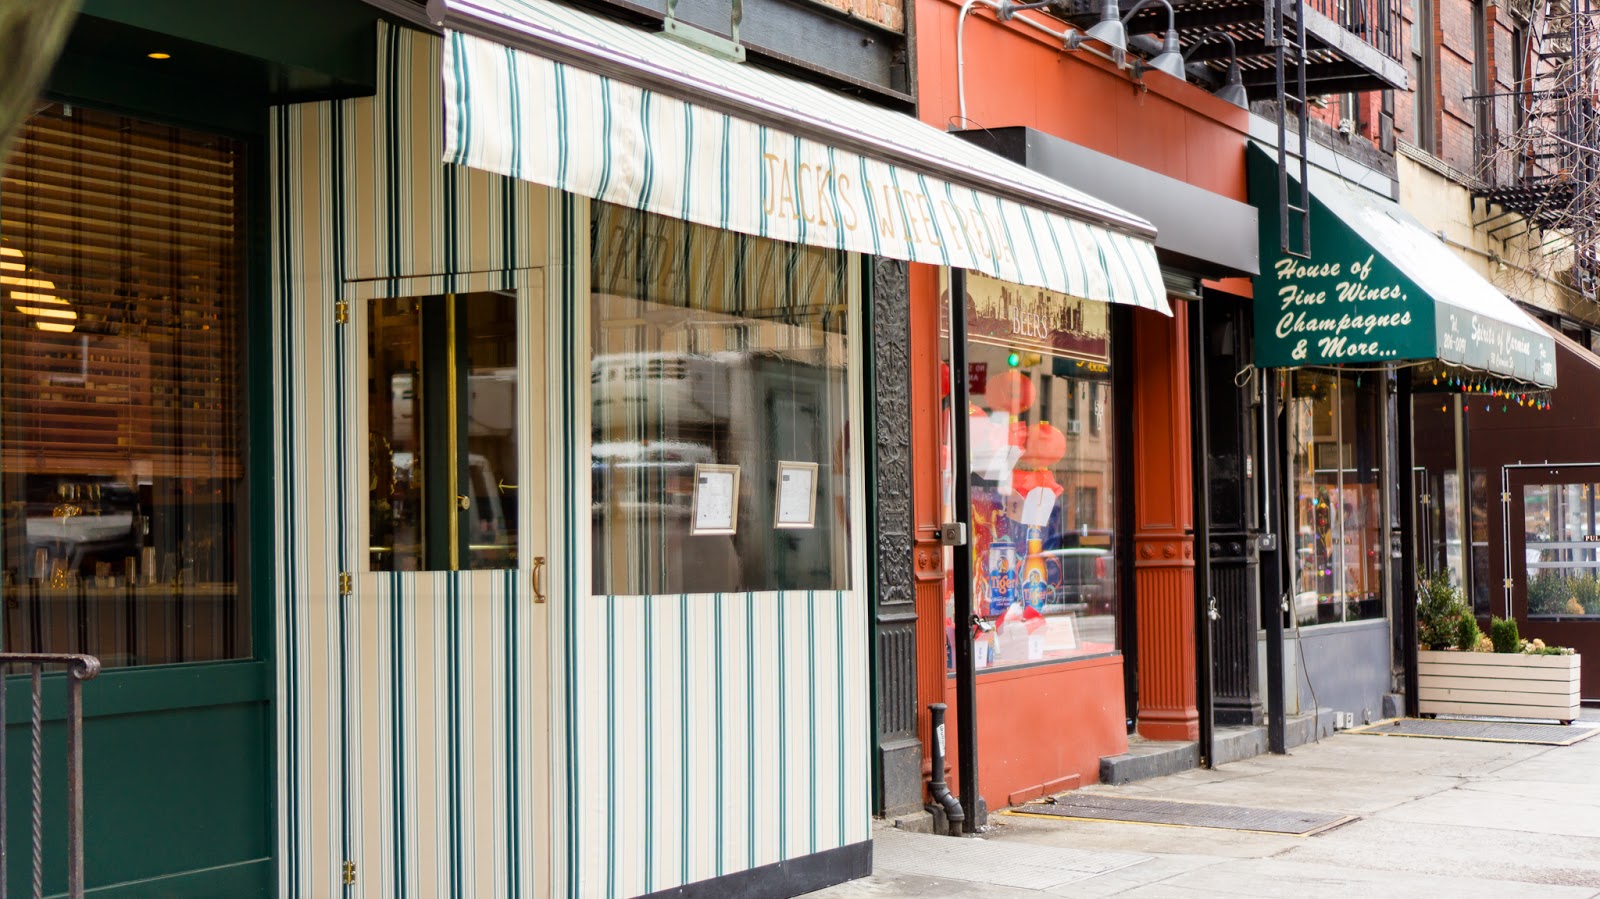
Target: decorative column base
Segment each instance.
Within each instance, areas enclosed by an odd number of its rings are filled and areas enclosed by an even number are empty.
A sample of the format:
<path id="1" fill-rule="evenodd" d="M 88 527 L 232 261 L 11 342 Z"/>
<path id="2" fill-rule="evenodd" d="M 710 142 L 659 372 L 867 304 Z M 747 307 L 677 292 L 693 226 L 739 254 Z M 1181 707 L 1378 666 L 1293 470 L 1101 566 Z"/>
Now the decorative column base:
<path id="1" fill-rule="evenodd" d="M 1139 701 L 1137 732 L 1148 740 L 1191 741 L 1199 739 L 1199 718 L 1197 704 L 1194 599 L 1194 562 L 1192 537 L 1179 533 L 1136 535 L 1135 583 L 1137 602 Z"/>

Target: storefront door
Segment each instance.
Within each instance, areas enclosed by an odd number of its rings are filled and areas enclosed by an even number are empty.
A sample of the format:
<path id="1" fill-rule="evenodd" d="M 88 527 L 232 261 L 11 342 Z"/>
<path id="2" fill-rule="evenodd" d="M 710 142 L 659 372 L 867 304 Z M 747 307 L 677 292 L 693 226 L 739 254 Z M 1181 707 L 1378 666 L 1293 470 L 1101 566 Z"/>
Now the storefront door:
<path id="1" fill-rule="evenodd" d="M 1547 644 L 1573 647 L 1581 654 L 1600 655 L 1600 464 L 1552 466 L 1505 466 L 1504 477 L 1508 498 L 1505 505 L 1507 528 L 1505 568 L 1510 586 L 1510 611 L 1518 621 L 1523 639 L 1541 639 Z M 1581 693 L 1584 699 L 1600 698 L 1600 671 L 1591 666 L 1582 673 Z"/>
<path id="2" fill-rule="evenodd" d="M 344 763 L 347 843 L 361 842 L 368 858 L 393 853 L 385 887 L 465 880 L 481 895 L 506 894 L 510 882 L 539 895 L 549 890 L 550 734 L 548 612 L 552 599 L 549 485 L 548 379 L 543 269 L 518 272 L 516 289 L 433 293 L 352 301 L 350 315 L 365 391 L 358 414 L 366 439 L 361 507 L 349 520 L 367 552 L 354 588 L 358 610 L 345 621 L 347 652 L 369 654 L 359 665 L 376 667 L 379 690 L 392 702 L 363 704 L 347 691 L 344 725 L 352 730 Z M 363 806 L 378 810 L 385 793 L 398 822 L 362 833 Z"/>

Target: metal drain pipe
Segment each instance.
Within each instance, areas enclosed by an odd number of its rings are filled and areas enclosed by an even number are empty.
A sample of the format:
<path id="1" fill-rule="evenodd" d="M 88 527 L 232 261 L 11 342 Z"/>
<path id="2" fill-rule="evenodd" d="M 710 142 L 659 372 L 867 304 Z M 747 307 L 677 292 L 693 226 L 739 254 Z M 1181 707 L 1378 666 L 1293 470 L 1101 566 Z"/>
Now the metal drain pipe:
<path id="1" fill-rule="evenodd" d="M 929 788 L 932 799 L 941 807 L 946 818 L 948 835 L 961 836 L 963 830 L 964 814 L 960 800 L 950 792 L 945 780 L 945 719 L 947 708 L 945 703 L 931 703 L 928 707 L 930 711 L 932 738 L 932 770 L 930 776 Z"/>

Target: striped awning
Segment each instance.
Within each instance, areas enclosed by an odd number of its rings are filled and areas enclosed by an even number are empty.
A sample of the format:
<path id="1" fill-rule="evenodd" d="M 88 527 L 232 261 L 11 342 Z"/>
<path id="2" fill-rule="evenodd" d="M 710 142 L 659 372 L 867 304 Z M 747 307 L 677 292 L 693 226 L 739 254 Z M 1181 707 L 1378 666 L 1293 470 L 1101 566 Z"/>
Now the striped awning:
<path id="1" fill-rule="evenodd" d="M 750 65 L 724 60 L 661 35 L 546 0 L 433 0 L 429 12 L 444 28 L 445 161 L 531 181 L 592 198 L 751 235 L 978 271 L 993 277 L 1088 299 L 1134 305 L 1170 314 L 1148 222 L 911 118 Z"/>

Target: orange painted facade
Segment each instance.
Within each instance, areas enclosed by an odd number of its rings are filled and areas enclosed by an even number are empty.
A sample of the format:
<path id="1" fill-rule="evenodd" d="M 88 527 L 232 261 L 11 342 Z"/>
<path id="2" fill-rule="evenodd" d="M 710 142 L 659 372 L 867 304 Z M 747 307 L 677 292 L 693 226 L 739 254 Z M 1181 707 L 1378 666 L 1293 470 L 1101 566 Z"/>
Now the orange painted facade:
<path id="1" fill-rule="evenodd" d="M 1123 716 L 1123 664 L 1119 655 L 1039 666 L 979 672 L 976 683 L 980 722 L 978 733 L 979 784 L 991 810 L 1014 805 L 1097 781 L 1100 756 L 1126 751 L 1127 739 Z M 952 710 L 946 731 L 954 735 L 959 717 L 954 679 L 948 678 L 946 702 Z M 954 753 L 950 759 L 952 791 L 961 792 Z"/>
<path id="2" fill-rule="evenodd" d="M 1058 42 L 1015 23 L 1001 24 L 985 9 L 968 16 L 965 41 L 966 121 L 959 116 L 956 39 L 959 4 L 950 0 L 916 0 L 916 45 L 919 118 L 946 129 L 1028 126 L 1244 203 L 1247 112 L 1210 95 L 1205 89 L 1152 72 L 1141 83 L 1090 52 L 1064 52 Z M 1174 301 L 1176 317 L 1137 313 L 1133 330 L 1134 397 L 1120 398 L 1116 414 L 1134 416 L 1133 464 L 1117 471 L 1135 508 L 1135 583 L 1123 588 L 1122 602 L 1137 605 L 1139 733 L 1154 739 L 1196 739 L 1198 728 L 1196 701 L 1192 474 L 1186 317 L 1182 301 Z M 990 809 L 1098 780 L 1099 758 L 1127 750 L 1123 659 L 1120 655 L 984 672 L 977 676 L 979 782 Z M 944 665 L 943 557 L 934 539 L 942 475 L 939 424 L 939 294 L 937 269 L 913 265 L 911 286 L 914 413 L 915 515 L 918 528 L 919 716 L 926 747 L 928 702 L 950 703 L 952 736 L 959 711 Z M 1225 281 L 1226 289 L 1249 296 L 1249 281 Z M 1064 26 L 1038 13 L 1028 13 L 1060 30 Z M 952 737 L 949 768 L 957 768 Z"/>

